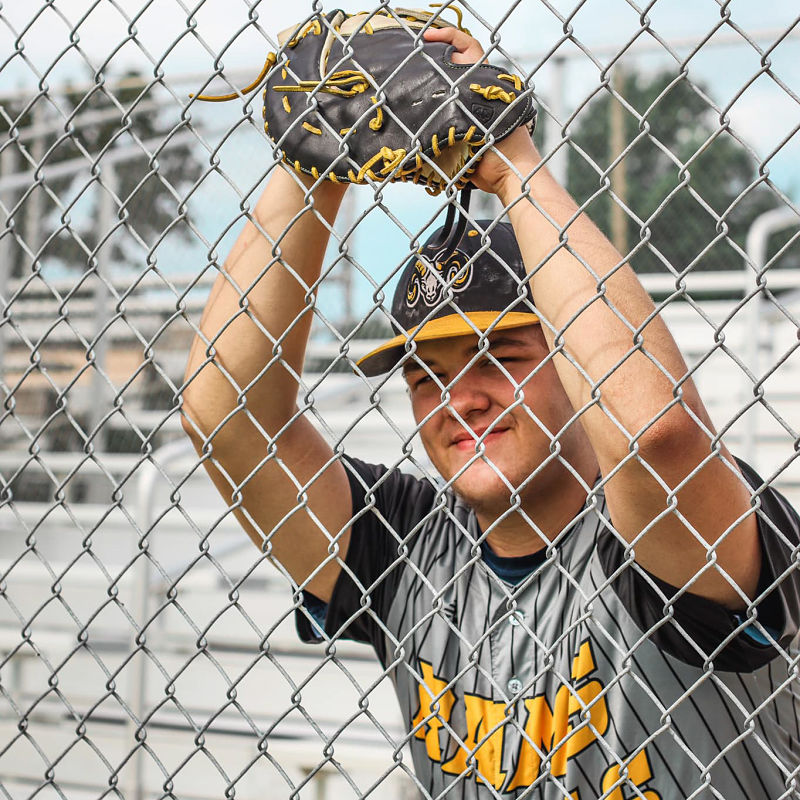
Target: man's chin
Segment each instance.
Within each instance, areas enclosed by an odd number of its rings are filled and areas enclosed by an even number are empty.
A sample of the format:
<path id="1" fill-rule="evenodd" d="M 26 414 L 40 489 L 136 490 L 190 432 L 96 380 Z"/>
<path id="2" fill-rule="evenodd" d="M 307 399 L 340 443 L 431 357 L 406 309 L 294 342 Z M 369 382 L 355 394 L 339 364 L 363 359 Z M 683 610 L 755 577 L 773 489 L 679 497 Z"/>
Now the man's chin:
<path id="1" fill-rule="evenodd" d="M 456 494 L 476 510 L 487 506 L 500 507 L 504 510 L 508 508 L 511 503 L 511 495 L 514 485 L 513 481 L 506 477 L 499 466 L 480 459 L 469 465 L 455 480 L 452 485 Z"/>

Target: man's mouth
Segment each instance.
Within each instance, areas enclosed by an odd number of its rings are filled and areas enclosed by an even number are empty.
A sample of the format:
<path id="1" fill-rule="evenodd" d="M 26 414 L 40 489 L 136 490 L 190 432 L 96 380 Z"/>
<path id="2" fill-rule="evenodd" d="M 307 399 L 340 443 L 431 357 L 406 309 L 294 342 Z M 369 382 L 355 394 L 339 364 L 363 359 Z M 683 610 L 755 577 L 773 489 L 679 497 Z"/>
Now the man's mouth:
<path id="1" fill-rule="evenodd" d="M 480 440 L 480 444 L 487 446 L 502 437 L 502 436 L 509 428 L 504 428 L 494 427 L 487 433 L 488 428 L 484 428 L 473 431 L 463 431 L 456 435 L 453 439 L 452 445 L 460 450 L 474 451 L 479 445 L 478 440 Z"/>

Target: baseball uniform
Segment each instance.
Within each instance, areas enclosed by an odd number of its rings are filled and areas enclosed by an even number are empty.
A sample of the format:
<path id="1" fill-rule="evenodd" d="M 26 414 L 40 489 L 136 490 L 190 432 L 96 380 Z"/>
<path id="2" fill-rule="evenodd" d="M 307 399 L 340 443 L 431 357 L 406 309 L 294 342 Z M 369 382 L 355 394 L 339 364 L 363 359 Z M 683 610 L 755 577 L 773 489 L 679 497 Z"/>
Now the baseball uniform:
<path id="1" fill-rule="evenodd" d="M 744 475 L 756 492 L 759 529 L 764 556 L 759 592 L 777 586 L 758 606 L 758 622 L 734 615 L 716 603 L 671 587 L 638 567 L 612 529 L 601 484 L 595 485 L 578 517 L 549 547 L 522 559 L 499 559 L 482 540 L 474 512 L 450 491 L 397 471 L 347 458 L 355 521 L 346 561 L 325 614 L 325 637 L 347 637 L 371 644 L 393 682 L 407 728 L 420 795 L 427 798 L 525 798 L 588 800 L 760 799 L 800 798 L 796 785 L 800 749 L 795 638 L 800 614 L 800 586 L 793 556 L 800 540 L 800 519 L 785 499 L 743 464 Z M 316 603 L 312 597 L 298 614 L 298 628 L 305 641 L 319 640 L 321 634 L 309 611 Z"/>

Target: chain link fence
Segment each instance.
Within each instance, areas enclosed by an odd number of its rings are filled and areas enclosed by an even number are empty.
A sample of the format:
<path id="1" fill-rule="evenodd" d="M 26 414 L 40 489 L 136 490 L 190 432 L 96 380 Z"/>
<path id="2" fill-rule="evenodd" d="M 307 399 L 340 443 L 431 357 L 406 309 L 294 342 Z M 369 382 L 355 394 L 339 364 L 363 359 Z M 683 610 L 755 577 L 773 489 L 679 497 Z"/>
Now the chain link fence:
<path id="1" fill-rule="evenodd" d="M 199 434 L 183 407 L 186 364 L 195 337 L 211 346 L 200 317 L 216 278 L 237 289 L 247 318 L 265 325 L 223 265 L 270 178 L 285 169 L 263 126 L 257 92 L 220 106 L 201 105 L 190 94 L 234 91 L 251 80 L 266 51 L 282 52 L 276 33 L 323 10 L 316 4 L 276 10 L 262 3 L 56 3 L 0 5 L 0 378 L 3 398 L 0 437 L 0 790 L 5 798 L 415 797 L 712 798 L 746 797 L 755 772 L 773 771 L 750 797 L 798 797 L 796 607 L 797 537 L 767 513 L 773 488 L 800 504 L 799 222 L 796 199 L 799 119 L 798 22 L 788 2 L 742 23 L 736 4 L 720 2 L 690 11 L 690 28 L 676 34 L 676 14 L 659 3 L 459 3 L 465 22 L 496 63 L 521 75 L 540 109 L 534 138 L 549 170 L 634 267 L 685 357 L 689 370 L 675 385 L 694 382 L 718 433 L 706 436 L 716 454 L 721 441 L 763 477 L 749 483 L 754 512 L 783 548 L 767 557 L 772 571 L 714 647 L 677 636 L 693 657 L 666 657 L 668 676 L 648 676 L 644 646 L 666 628 L 706 568 L 676 589 L 651 580 L 660 615 L 621 634 L 630 609 L 610 587 L 634 563 L 635 543 L 590 592 L 556 539 L 532 574 L 539 582 L 548 567 L 579 598 L 577 618 L 561 619 L 556 633 L 535 626 L 523 596 L 532 580 L 514 586 L 483 567 L 485 533 L 450 515 L 463 559 L 443 578 L 413 560 L 411 530 L 391 530 L 393 555 L 371 587 L 352 565 L 358 605 L 347 625 L 369 629 L 380 653 L 328 626 L 316 647 L 301 643 L 295 626 L 321 630 L 308 602 L 308 582 L 339 560 L 340 531 L 331 530 L 322 564 L 301 580 L 275 558 L 270 541 L 308 508 L 316 476 L 293 479 L 298 504 L 271 530 L 256 530 L 247 493 L 255 478 L 226 475 L 207 430 L 196 453 L 181 426 Z M 335 464 L 346 454 L 420 480 L 444 504 L 448 487 L 422 443 L 401 372 L 371 380 L 354 363 L 391 335 L 389 305 L 403 265 L 455 199 L 452 191 L 430 198 L 417 186 L 373 184 L 348 190 L 331 231 L 318 292 L 273 344 L 312 315 L 298 408 L 330 446 Z M 422 596 L 423 616 L 392 627 L 381 609 L 381 585 Z M 478 568 L 485 577 L 486 620 L 460 619 L 458 587 Z M 416 643 L 432 630 L 468 655 L 449 674 Z M 254 426 L 238 447 L 269 461 L 290 436 Z M 724 645 L 751 634 L 768 659 L 737 669 L 724 660 Z M 350 478 L 364 518 L 376 511 L 389 478 Z M 584 486 L 585 518 L 606 520 L 601 484 Z M 499 218 L 505 213 L 495 197 L 477 195 L 470 220 Z M 591 677 L 609 648 L 620 671 L 599 681 Z M 620 733 L 615 709 L 643 726 L 633 740 Z M 245 416 L 248 388 L 224 371 Z M 397 564 L 411 565 L 417 584 L 397 583 Z M 458 387 L 439 384 L 439 411 Z M 429 10 L 454 21 L 453 3 Z M 705 548 L 707 564 L 716 565 L 718 547 Z M 663 512 L 676 508 L 673 482 Z M 687 763 L 670 765 L 670 747 Z M 215 491 L 204 468 L 217 469 Z M 548 434 L 557 455 L 561 434 Z M 547 598 L 554 619 L 560 600 Z"/>

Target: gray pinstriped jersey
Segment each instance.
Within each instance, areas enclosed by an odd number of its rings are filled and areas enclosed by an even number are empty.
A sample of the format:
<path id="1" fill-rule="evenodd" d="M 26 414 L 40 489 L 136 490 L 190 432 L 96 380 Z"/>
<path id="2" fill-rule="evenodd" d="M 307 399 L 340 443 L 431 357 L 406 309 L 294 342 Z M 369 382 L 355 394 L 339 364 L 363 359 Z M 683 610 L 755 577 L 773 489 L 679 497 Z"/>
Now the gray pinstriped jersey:
<path id="1" fill-rule="evenodd" d="M 798 654 L 789 647 L 797 630 L 797 579 L 787 568 L 798 540 L 797 517 L 779 495 L 771 493 L 760 523 L 765 555 L 762 579 L 790 572 L 773 597 L 783 623 L 778 648 L 759 645 L 745 634 L 735 635 L 736 621 L 718 605 L 685 595 L 674 603 L 671 619 L 664 615 L 665 598 L 675 591 L 625 561 L 622 549 L 609 531 L 602 491 L 591 496 L 581 516 L 534 571 L 516 587 L 503 582 L 486 566 L 475 543 L 480 533 L 473 513 L 451 494 L 439 495 L 426 483 L 353 461 L 362 479 L 351 478 L 355 497 L 367 495 L 367 510 L 355 526 L 347 561 L 359 583 L 343 571 L 328 610 L 327 632 L 345 634 L 371 643 L 391 674 L 409 731 L 415 771 L 424 796 L 446 798 L 516 797 L 627 800 L 800 798 L 794 787 L 800 752 L 796 667 L 786 662 Z M 649 612 L 658 623 L 658 632 L 649 631 Z"/>

